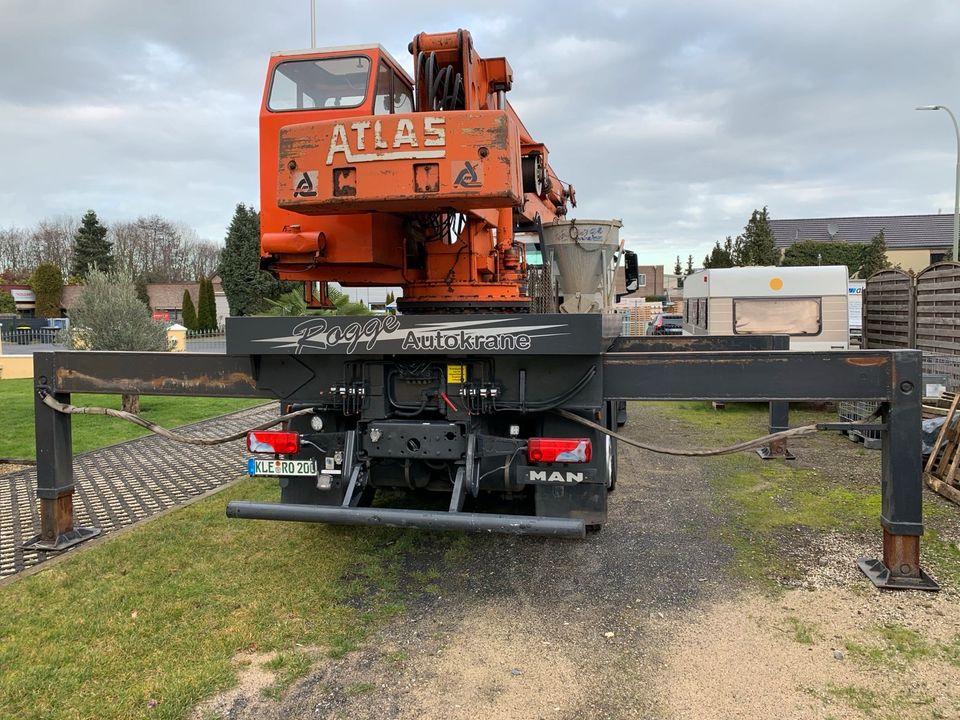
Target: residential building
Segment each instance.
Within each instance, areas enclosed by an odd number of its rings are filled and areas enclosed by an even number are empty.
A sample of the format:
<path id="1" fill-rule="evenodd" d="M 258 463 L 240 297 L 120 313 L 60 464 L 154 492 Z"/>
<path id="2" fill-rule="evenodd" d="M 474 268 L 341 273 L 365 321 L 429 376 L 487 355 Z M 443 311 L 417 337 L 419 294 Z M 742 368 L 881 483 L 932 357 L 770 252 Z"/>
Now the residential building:
<path id="1" fill-rule="evenodd" d="M 835 241 L 859 244 L 869 243 L 874 236 L 883 231 L 887 249 L 887 258 L 892 265 L 908 270 L 919 271 L 931 264 L 945 259 L 952 247 L 953 227 L 953 213 L 946 214 L 846 217 L 771 220 L 770 224 L 774 234 L 776 247 L 785 250 L 796 242 L 807 240 L 820 241 Z"/>
<path id="2" fill-rule="evenodd" d="M 155 319 L 171 323 L 182 322 L 183 290 L 189 291 L 196 309 L 199 299 L 199 282 L 180 283 L 147 283 L 146 288 L 149 299 L 149 308 Z M 218 276 L 212 278 L 218 327 L 223 327 L 225 318 L 229 315 L 229 307 Z M 68 285 L 63 288 L 61 296 L 61 304 L 65 314 L 75 305 L 83 286 L 79 285 Z"/>
<path id="3" fill-rule="evenodd" d="M 9 294 L 13 297 L 15 303 L 17 315 L 21 317 L 33 317 L 35 308 L 35 294 L 29 285 L 10 283 L 0 284 L 0 290 Z"/>
<path id="4" fill-rule="evenodd" d="M 664 266 L 658 265 L 638 266 L 639 279 L 638 288 L 634 293 L 626 294 L 624 269 L 622 265 L 616 269 L 615 282 L 616 293 L 630 299 L 642 299 L 646 297 L 665 295 L 665 283 Z"/>

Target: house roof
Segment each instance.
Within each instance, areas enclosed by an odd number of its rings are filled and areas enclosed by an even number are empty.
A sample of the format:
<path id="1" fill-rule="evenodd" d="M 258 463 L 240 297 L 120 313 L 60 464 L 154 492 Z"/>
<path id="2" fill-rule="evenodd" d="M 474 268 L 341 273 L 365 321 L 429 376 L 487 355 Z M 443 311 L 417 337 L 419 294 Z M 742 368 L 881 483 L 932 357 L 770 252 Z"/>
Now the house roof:
<path id="1" fill-rule="evenodd" d="M 146 287 L 150 302 L 151 309 L 165 310 L 182 308 L 184 290 L 189 290 L 193 302 L 197 306 L 199 299 L 199 283 L 148 283 Z M 222 288 L 218 282 L 213 283 L 214 294 L 222 293 Z"/>
<path id="2" fill-rule="evenodd" d="M 833 240 L 853 243 L 868 243 L 880 230 L 884 231 L 885 241 L 888 249 L 915 249 L 948 248 L 952 247 L 953 213 L 945 214 L 820 218 L 771 220 L 770 224 L 774 234 L 776 247 L 785 248 L 801 240 L 829 241 Z"/>
<path id="3" fill-rule="evenodd" d="M 66 285 L 62 288 L 61 295 L 61 307 L 66 310 L 70 310 L 74 308 L 82 290 L 83 286 L 81 285 Z"/>
<path id="4" fill-rule="evenodd" d="M 155 310 L 168 310 L 181 309 L 183 298 L 183 290 L 188 289 L 195 304 L 198 302 L 199 284 L 195 282 L 191 283 L 148 283 L 146 287 L 150 302 L 150 309 Z M 82 285 L 67 285 L 63 287 L 61 298 L 61 306 L 68 311 L 74 307 L 83 287 Z M 215 295 L 222 293 L 222 287 L 217 281 L 213 285 Z"/>
<path id="5" fill-rule="evenodd" d="M 146 287 L 151 309 L 169 310 L 182 308 L 184 290 L 189 290 L 191 297 L 196 307 L 198 301 L 199 283 L 148 283 Z"/>

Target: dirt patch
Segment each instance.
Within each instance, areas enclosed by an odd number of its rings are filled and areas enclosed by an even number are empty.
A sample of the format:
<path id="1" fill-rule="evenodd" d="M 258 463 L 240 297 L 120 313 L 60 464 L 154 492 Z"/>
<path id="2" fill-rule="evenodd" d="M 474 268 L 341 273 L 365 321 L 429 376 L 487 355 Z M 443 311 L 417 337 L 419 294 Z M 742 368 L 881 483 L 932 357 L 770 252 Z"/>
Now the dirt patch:
<path id="1" fill-rule="evenodd" d="M 425 682 L 420 683 L 409 695 L 410 703 L 401 718 L 447 718 L 451 720 L 467 720 L 478 716 L 490 719 L 556 717 L 562 710 L 579 704 L 586 689 L 580 684 L 585 678 L 578 671 L 578 663 L 568 655 L 573 648 L 562 647 L 541 633 L 537 619 L 492 604 L 467 617 L 457 629 L 445 638 L 437 652 L 424 663 Z"/>
<path id="2" fill-rule="evenodd" d="M 953 718 L 960 703 L 960 668 L 956 663 L 956 596 L 866 592 L 834 587 L 828 589 L 792 590 L 779 598 L 749 595 L 709 607 L 683 624 L 666 629 L 674 638 L 657 681 L 662 690 L 668 716 L 680 720 L 693 717 L 698 720 L 770 717 L 773 707 L 777 718 Z"/>
<path id="3" fill-rule="evenodd" d="M 189 716 L 190 720 L 208 720 L 209 718 L 232 717 L 238 712 L 244 711 L 253 714 L 259 712 L 261 704 L 268 706 L 273 704 L 262 697 L 262 692 L 273 684 L 276 677 L 275 673 L 267 669 L 266 665 L 276 657 L 276 653 L 243 652 L 233 658 L 237 669 L 237 685 L 229 690 L 211 697 L 195 708 Z"/>
<path id="4" fill-rule="evenodd" d="M 452 560 L 433 566 L 416 552 L 404 613 L 343 658 L 321 660 L 277 702 L 248 695 L 252 705 L 243 706 L 243 692 L 227 718 L 240 719 L 306 717 L 364 720 L 554 718 L 560 720 L 642 718 L 824 718 L 954 718 L 960 702 L 960 625 L 956 619 L 957 595 L 952 588 L 940 594 L 877 592 L 855 567 L 856 558 L 880 553 L 879 523 L 860 527 L 786 525 L 764 540 L 792 571 L 770 594 L 756 594 L 757 583 L 732 570 L 735 553 L 721 534 L 730 529 L 720 490 L 712 481 L 729 466 L 710 458 L 670 458 L 620 446 L 620 483 L 611 497 L 609 525 L 579 542 L 496 536 L 471 536 Z M 866 490 L 877 487 L 880 454 L 826 433 L 795 445 L 799 458 L 788 466 L 817 471 L 788 478 L 812 491 L 833 486 Z M 662 438 L 672 419 L 658 407 L 633 408 L 625 432 L 642 439 Z M 943 540 L 956 542 L 956 513 L 937 512 L 934 519 Z M 747 457 L 757 492 L 772 492 L 762 461 Z M 699 445 L 723 444 L 690 432 Z M 735 538 L 748 547 L 754 540 L 746 535 Z"/>

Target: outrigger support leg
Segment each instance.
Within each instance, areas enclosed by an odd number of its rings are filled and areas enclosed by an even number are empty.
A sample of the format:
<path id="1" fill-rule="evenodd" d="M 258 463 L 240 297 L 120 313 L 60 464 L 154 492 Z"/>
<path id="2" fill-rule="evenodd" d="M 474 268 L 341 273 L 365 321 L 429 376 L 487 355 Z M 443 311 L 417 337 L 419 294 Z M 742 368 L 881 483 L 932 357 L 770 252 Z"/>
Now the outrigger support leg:
<path id="1" fill-rule="evenodd" d="M 921 429 L 922 416 L 920 352 L 915 352 L 892 353 L 891 387 L 888 395 L 889 400 L 881 405 L 881 418 L 883 423 L 881 451 L 881 523 L 883 527 L 883 560 L 860 558 L 857 565 L 877 588 L 939 591 L 939 585 L 920 568 L 920 538 L 923 533 L 922 510 L 923 495 Z"/>
<path id="2" fill-rule="evenodd" d="M 70 404 L 70 393 L 53 392 L 53 380 L 56 370 L 56 363 L 50 354 L 37 353 L 34 357 L 35 371 L 35 432 L 37 456 L 37 496 L 39 500 L 41 528 L 39 533 L 22 546 L 26 549 L 50 552 L 63 550 L 100 534 L 101 529 L 93 527 L 75 527 L 74 522 L 73 496 L 75 487 L 72 471 L 72 428 L 70 415 L 57 412 L 42 401 L 47 393 L 60 403 Z"/>
<path id="3" fill-rule="evenodd" d="M 770 401 L 769 406 L 769 432 L 772 434 L 789 429 L 789 401 Z M 788 449 L 786 439 L 774 441 L 763 447 L 757 449 L 756 452 L 761 459 L 766 460 L 776 459 L 793 460 L 796 456 Z"/>

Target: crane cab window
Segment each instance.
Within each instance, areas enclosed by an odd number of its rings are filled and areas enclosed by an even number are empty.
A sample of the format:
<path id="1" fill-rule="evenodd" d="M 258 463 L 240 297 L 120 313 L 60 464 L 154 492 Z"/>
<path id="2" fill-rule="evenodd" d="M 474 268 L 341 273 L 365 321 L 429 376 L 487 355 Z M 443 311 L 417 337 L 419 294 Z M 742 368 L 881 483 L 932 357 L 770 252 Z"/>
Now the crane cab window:
<path id="1" fill-rule="evenodd" d="M 370 60 L 365 55 L 344 57 L 289 61 L 278 64 L 273 75 L 267 105 L 270 111 L 283 111 L 330 108 L 350 108 L 360 106 L 366 98 L 369 81 Z"/>
<path id="2" fill-rule="evenodd" d="M 378 69 L 374 110 L 374 114 L 384 114 L 407 113 L 413 112 L 413 97 L 411 87 L 382 60 Z"/>

